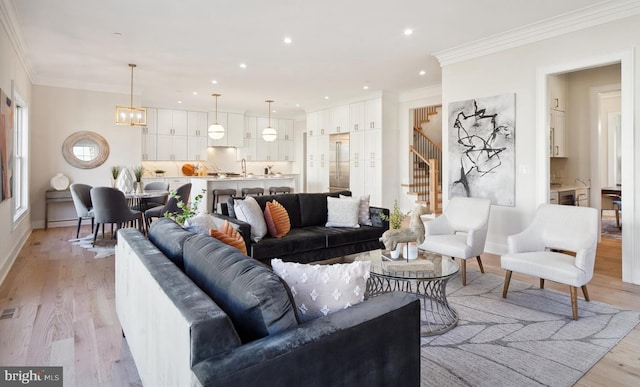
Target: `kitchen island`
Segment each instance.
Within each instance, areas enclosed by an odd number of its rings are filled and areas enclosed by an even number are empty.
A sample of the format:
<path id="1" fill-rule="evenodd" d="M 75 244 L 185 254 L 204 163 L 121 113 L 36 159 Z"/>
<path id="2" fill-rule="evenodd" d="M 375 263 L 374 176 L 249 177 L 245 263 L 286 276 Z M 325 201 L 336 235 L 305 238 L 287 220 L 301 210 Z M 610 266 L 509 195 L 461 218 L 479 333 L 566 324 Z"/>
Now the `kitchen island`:
<path id="1" fill-rule="evenodd" d="M 283 187 L 281 186 L 291 187 L 293 192 L 297 192 L 297 175 L 293 174 L 285 174 L 281 175 L 258 175 L 243 177 L 226 177 L 226 178 L 207 176 L 194 176 L 189 178 L 192 184 L 191 195 L 191 200 L 204 189 L 205 193 L 199 206 L 198 213 L 209 213 L 214 212 L 213 205 L 213 196 L 212 194 L 214 189 L 236 189 L 236 196 L 240 196 L 242 188 L 264 188 L 265 195 L 269 195 L 269 187 Z"/>

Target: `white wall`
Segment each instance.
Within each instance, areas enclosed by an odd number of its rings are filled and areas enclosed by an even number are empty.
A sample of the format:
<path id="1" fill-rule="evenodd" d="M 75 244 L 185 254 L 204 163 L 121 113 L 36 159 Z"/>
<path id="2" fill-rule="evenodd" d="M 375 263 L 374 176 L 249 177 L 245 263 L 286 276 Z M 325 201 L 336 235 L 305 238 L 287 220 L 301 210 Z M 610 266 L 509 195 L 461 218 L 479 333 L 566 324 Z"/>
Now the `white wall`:
<path id="1" fill-rule="evenodd" d="M 17 224 L 13 224 L 13 199 L 0 202 L 0 284 L 4 280 L 10 268 L 31 231 L 31 223 L 29 217 L 29 213 L 22 217 Z M 12 84 L 13 80 L 15 88 L 21 97 L 27 104 L 30 112 L 32 112 L 31 99 L 31 82 L 10 40 L 4 25 L 4 18 L 0 24 L 0 88 L 5 91 L 6 96 L 11 96 Z"/>
<path id="2" fill-rule="evenodd" d="M 31 201 L 32 207 L 31 220 L 34 228 L 44 228 L 44 201 L 45 191 L 50 188 L 50 179 L 58 173 L 62 173 L 68 177 L 71 183 L 82 183 L 94 186 L 111 186 L 111 167 L 116 165 L 129 168 L 141 164 L 141 128 L 135 127 L 114 125 L 115 105 L 127 105 L 130 97 L 126 95 L 33 85 L 33 91 L 31 117 Z M 68 164 L 62 156 L 62 144 L 67 137 L 78 131 L 90 131 L 98 133 L 105 138 L 109 145 L 110 154 L 104 164 L 94 169 L 79 169 Z M 72 219 L 77 217 L 72 203 L 52 205 L 50 212 L 50 219 Z M 76 224 L 76 221 L 68 223 L 49 224 L 54 227 L 63 225 Z M 138 103 L 134 98 L 134 106 Z"/>
<path id="3" fill-rule="evenodd" d="M 626 75 L 628 82 L 640 75 L 640 62 L 637 49 L 640 42 L 640 17 L 635 16 L 629 18 L 476 58 L 445 65 L 442 70 L 443 109 L 446 113 L 448 102 L 507 93 L 516 93 L 516 207 L 493 206 L 490 219 L 487 251 L 500 253 L 506 250 L 506 239 L 508 235 L 521 230 L 530 220 L 535 209 L 545 198 L 544 192 L 548 192 L 549 163 L 547 158 L 548 138 L 546 131 L 544 96 L 539 88 L 539 75 L 550 69 L 569 69 L 573 64 L 605 62 L 612 57 L 629 57 L 623 65 L 623 88 Z M 633 240 L 639 240 L 640 232 L 635 226 L 640 215 L 635 209 L 634 202 L 640 199 L 640 191 L 634 186 L 640 177 L 640 168 L 628 168 L 631 179 L 626 179 L 625 194 L 634 194 L 625 205 L 626 217 L 623 240 L 623 280 L 640 284 L 640 257 L 636 256 Z M 628 147 L 633 147 L 630 152 L 625 152 L 631 165 L 635 166 L 634 149 L 639 149 L 640 145 L 633 134 L 640 130 L 640 123 L 633 120 L 633 116 L 640 113 L 638 102 L 627 109 L 627 118 L 623 118 L 623 133 L 627 124 Z M 633 95 L 640 96 L 640 83 L 627 82 L 628 94 L 623 89 L 623 101 L 633 101 Z M 443 136 L 443 145 L 445 152 L 448 147 L 447 136 Z M 449 167 L 445 158 L 444 165 L 446 171 Z"/>

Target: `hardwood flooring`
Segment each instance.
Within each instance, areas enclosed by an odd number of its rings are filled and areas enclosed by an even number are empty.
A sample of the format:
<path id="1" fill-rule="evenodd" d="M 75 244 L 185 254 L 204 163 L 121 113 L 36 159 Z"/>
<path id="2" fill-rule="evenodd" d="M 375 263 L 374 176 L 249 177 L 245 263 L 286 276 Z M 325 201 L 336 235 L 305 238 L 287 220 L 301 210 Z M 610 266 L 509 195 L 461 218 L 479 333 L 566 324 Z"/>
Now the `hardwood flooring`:
<path id="1" fill-rule="evenodd" d="M 63 365 L 65 386 L 140 386 L 141 382 L 126 343 L 122 337 L 114 302 L 114 258 L 94 259 L 94 253 L 68 243 L 75 235 L 74 227 L 33 231 L 0 289 L 0 313 L 7 318 L 0 318 L 0 364 L 7 366 L 36 366 Z M 621 281 L 620 240 L 603 240 L 598 249 L 595 276 L 588 286 L 591 299 L 635 310 L 640 310 L 640 286 L 627 284 Z M 577 386 L 640 386 L 640 326 L 638 326 L 578 381 Z M 498 256 L 487 254 L 482 256 L 485 271 L 503 275 Z M 512 278 L 538 285 L 538 278 L 514 274 Z M 547 281 L 545 287 L 568 293 L 568 287 Z M 477 268 L 477 263 L 471 259 L 467 266 Z M 89 227 L 82 227 L 83 236 L 90 232 Z"/>

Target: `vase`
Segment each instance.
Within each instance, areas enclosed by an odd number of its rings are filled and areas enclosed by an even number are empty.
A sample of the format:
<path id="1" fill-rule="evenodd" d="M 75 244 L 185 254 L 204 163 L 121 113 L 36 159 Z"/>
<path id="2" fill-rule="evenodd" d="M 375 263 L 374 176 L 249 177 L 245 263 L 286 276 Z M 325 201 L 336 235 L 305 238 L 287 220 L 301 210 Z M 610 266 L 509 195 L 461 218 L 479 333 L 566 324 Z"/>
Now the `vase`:
<path id="1" fill-rule="evenodd" d="M 143 191 L 142 187 L 142 183 L 138 181 L 138 182 L 135 183 L 135 192 L 140 193 L 144 192 Z"/>
<path id="2" fill-rule="evenodd" d="M 412 243 L 407 243 L 403 248 L 403 256 L 404 258 L 409 260 L 416 259 L 418 256 L 418 251 L 417 244 L 414 242 L 410 242 Z"/>
<path id="3" fill-rule="evenodd" d="M 403 248 L 404 243 L 398 243 L 397 242 L 396 247 L 394 250 L 390 250 L 390 255 L 392 259 L 398 259 L 400 256 L 401 252 Z"/>

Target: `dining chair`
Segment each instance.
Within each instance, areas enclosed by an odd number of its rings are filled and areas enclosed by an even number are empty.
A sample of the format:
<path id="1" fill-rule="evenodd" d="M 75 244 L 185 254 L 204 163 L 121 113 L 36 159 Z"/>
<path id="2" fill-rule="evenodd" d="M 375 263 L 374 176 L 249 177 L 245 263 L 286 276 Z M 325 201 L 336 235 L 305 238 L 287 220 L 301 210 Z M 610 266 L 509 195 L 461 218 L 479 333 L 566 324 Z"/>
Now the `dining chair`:
<path id="1" fill-rule="evenodd" d="M 114 236 L 116 236 L 118 230 L 128 223 L 131 224 L 137 222 L 140 231 L 144 231 L 144 226 L 141 212 L 136 210 L 131 210 L 128 205 L 126 198 L 123 192 L 115 188 L 107 187 L 93 187 L 90 192 L 95 217 L 96 227 L 94 231 L 93 243 L 95 244 L 98 232 L 99 226 L 103 225 L 103 238 L 104 236 L 104 225 L 109 224 L 117 226 Z"/>
<path id="2" fill-rule="evenodd" d="M 484 252 L 491 204 L 490 199 L 462 197 L 454 197 L 449 202 L 442 215 L 432 220 L 425 222 L 425 238 L 423 243 L 417 246 L 421 249 L 453 258 L 458 257 L 461 261 L 462 284 L 466 287 L 466 259 L 476 258 L 481 272 L 485 273 L 483 267 L 480 255 Z"/>
<path id="3" fill-rule="evenodd" d="M 587 284 L 593 276 L 598 236 L 598 210 L 594 208 L 551 204 L 542 204 L 537 210 L 533 220 L 522 232 L 508 237 L 508 253 L 501 256 L 501 267 L 506 271 L 502 297 L 506 299 L 512 272 L 516 272 L 540 278 L 540 289 L 544 288 L 545 279 L 570 286 L 570 292 L 573 320 L 578 320 L 577 287 L 581 288 L 586 301 L 590 301 L 587 289 Z"/>
<path id="4" fill-rule="evenodd" d="M 75 209 L 76 209 L 78 220 L 76 238 L 78 238 L 81 225 L 83 219 L 91 219 L 91 231 L 93 234 L 94 228 L 94 212 L 90 192 L 93 186 L 77 183 L 71 184 L 70 189 Z"/>
<path id="5" fill-rule="evenodd" d="M 145 223 L 148 230 L 152 220 L 152 218 L 156 218 L 163 217 L 165 213 L 175 213 L 179 214 L 182 213 L 182 209 L 178 207 L 178 202 L 181 201 L 187 203 L 189 199 L 192 185 L 191 183 L 187 183 L 177 188 L 176 194 L 169 197 L 166 203 L 162 206 L 155 207 L 147 210 L 144 213 Z"/>

